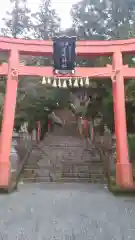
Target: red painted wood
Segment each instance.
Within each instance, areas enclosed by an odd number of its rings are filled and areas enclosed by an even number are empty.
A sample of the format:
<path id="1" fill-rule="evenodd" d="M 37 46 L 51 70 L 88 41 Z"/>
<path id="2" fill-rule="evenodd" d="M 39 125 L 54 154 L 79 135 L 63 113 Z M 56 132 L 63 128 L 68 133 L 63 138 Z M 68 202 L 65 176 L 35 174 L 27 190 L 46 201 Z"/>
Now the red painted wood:
<path id="1" fill-rule="evenodd" d="M 113 88 L 114 108 L 115 125 L 116 143 L 117 156 L 116 171 L 116 182 L 121 186 L 132 186 L 133 184 L 132 168 L 130 163 L 129 161 L 128 146 L 127 135 L 126 116 L 125 101 L 125 97 L 124 80 L 122 71 L 119 71 L 116 75 L 116 80 L 113 84 Z M 114 69 L 118 69 L 117 68 L 121 69 L 123 64 L 122 55 L 122 53 L 118 51 L 113 54 L 113 65 Z"/>
<path id="2" fill-rule="evenodd" d="M 76 53 L 79 55 L 84 55 L 82 56 L 94 54 L 99 56 L 104 54 L 109 55 L 116 51 L 127 52 L 135 52 L 135 39 L 127 39 L 129 40 L 125 40 L 99 41 L 79 41 L 77 42 Z M 31 40 L 15 39 L 9 38 L 5 38 L 1 37 L 0 40 L 0 50 L 3 51 L 9 51 L 15 46 L 17 50 L 21 53 L 27 54 L 32 55 L 30 54 L 37 55 L 51 55 L 52 53 L 52 41 Z"/>
<path id="3" fill-rule="evenodd" d="M 111 78 L 113 69 L 112 70 L 112 66 L 108 66 L 106 67 L 96 67 L 92 68 L 84 67 L 78 67 L 75 69 L 75 73 L 74 77 L 88 77 L 86 76 L 93 78 Z M 47 67 L 29 66 L 21 66 L 21 64 L 18 68 L 18 72 L 19 76 L 28 76 L 26 75 L 33 76 L 39 76 L 54 77 L 53 70 L 53 68 L 49 66 Z M 121 70 L 123 74 L 124 79 L 126 80 L 130 78 L 134 78 L 135 76 L 135 68 L 129 68 L 125 65 L 124 64 L 121 68 Z M 5 64 L 0 65 L 0 75 L 7 75 L 8 73 L 8 64 L 4 63 Z M 59 77 L 58 74 L 57 77 Z M 62 77 L 61 75 L 60 77 Z M 69 77 L 71 77 L 70 75 Z"/>
<path id="4" fill-rule="evenodd" d="M 100 77 L 101 78 L 107 78 L 111 77 L 112 69 L 112 67 L 92 68 L 81 67 L 77 67 L 75 71 L 75 75 L 72 76 L 75 77 L 86 77 L 88 76 L 94 78 Z M 18 69 L 18 72 L 19 76 L 39 76 L 54 77 L 53 70 L 53 68 L 51 67 L 47 67 L 29 66 L 22 66 L 20 65 Z M 8 73 L 8 65 L 6 64 L 4 64 L 0 66 L 0 75 L 7 75 Z M 59 77 L 59 75 L 56 76 Z M 67 78 L 68 75 L 66 75 Z M 71 75 L 69 76 L 70 78 L 71 76 Z M 60 77 L 62 77 L 61 75 Z"/>
<path id="5" fill-rule="evenodd" d="M 12 135 L 14 123 L 15 110 L 16 106 L 16 100 L 18 84 L 18 76 L 13 76 L 13 72 L 17 67 L 18 69 L 19 61 L 19 56 L 18 51 L 15 50 L 17 49 L 12 49 L 11 54 L 10 52 L 9 63 L 8 76 L 6 86 L 6 91 L 4 103 L 4 108 L 2 126 L 0 144 L 0 188 L 2 187 L 8 188 L 9 183 L 10 179 L 10 153 L 12 141 Z"/>

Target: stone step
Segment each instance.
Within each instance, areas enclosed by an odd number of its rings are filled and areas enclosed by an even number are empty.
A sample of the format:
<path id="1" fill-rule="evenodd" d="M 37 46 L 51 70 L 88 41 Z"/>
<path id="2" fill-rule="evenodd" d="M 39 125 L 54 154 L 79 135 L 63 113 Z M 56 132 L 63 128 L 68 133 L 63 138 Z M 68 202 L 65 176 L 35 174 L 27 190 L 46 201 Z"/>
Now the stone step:
<path id="1" fill-rule="evenodd" d="M 23 174 L 23 178 L 29 178 L 27 179 L 35 178 L 33 179 L 38 178 L 38 179 L 42 178 L 53 179 L 54 181 L 58 181 L 62 176 L 63 180 L 65 178 L 76 178 L 76 177 L 80 178 L 97 179 L 104 179 L 104 173 L 102 172 L 88 172 L 90 171 L 84 172 L 70 172 L 64 173 L 66 172 L 52 171 L 53 172 L 46 170 L 48 169 L 43 170 L 43 169 L 38 171 L 28 170 L 29 169 L 25 170 Z"/>
<path id="2" fill-rule="evenodd" d="M 26 178 L 28 178 L 32 176 L 32 177 L 36 177 L 35 169 L 24 169 L 23 173 L 23 177 Z"/>
<path id="3" fill-rule="evenodd" d="M 90 172 L 89 171 L 87 172 L 74 172 L 70 173 L 72 172 L 68 173 L 62 173 L 62 176 L 65 177 L 77 176 L 81 177 L 82 175 L 82 177 L 87 176 L 88 177 L 93 176 L 100 176 L 101 178 L 104 174 L 100 172 L 101 173 L 98 173 L 98 175 L 97 174 L 97 173 Z"/>
<path id="4" fill-rule="evenodd" d="M 51 179 L 46 177 L 41 177 L 43 178 L 36 177 L 38 178 L 24 178 L 21 180 L 25 183 L 26 181 L 26 183 L 33 182 L 41 182 L 39 183 L 44 182 L 42 183 L 49 182 L 81 182 L 96 183 L 104 184 L 106 183 L 106 179 L 102 178 L 103 179 L 99 178 L 85 178 L 87 177 L 83 178 L 72 177 L 68 178 L 70 177 L 66 178 L 67 177 L 62 178 L 62 177 L 56 180 L 55 181 Z"/>

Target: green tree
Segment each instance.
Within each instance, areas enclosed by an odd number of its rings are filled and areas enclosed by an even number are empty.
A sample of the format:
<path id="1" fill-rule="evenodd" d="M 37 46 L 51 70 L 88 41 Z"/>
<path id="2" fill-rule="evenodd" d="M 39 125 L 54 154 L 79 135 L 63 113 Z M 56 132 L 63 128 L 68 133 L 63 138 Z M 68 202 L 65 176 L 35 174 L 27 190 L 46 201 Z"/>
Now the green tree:
<path id="1" fill-rule="evenodd" d="M 105 20 L 107 17 L 107 13 L 103 13 L 104 8 L 105 10 L 104 1 L 96 0 L 83 0 L 78 3 L 72 6 L 71 14 L 73 22 L 72 28 L 74 29 L 79 39 L 85 39 L 83 40 L 90 39 L 103 39 L 106 37 L 105 34 L 105 28 L 104 24 Z"/>
<path id="2" fill-rule="evenodd" d="M 97 0 L 83 0 L 78 3 L 74 5 L 72 9 L 71 14 L 73 21 L 73 27 L 76 31 L 77 35 L 82 39 L 118 39 L 127 38 L 130 36 L 134 36 L 135 32 L 135 26 L 134 22 L 135 14 L 135 1 L 133 0 L 101 0 L 103 1 Z"/>
<path id="3" fill-rule="evenodd" d="M 60 30 L 60 19 L 57 15 L 55 9 L 54 10 L 51 6 L 51 0 L 40 0 L 41 2 L 39 7 L 39 11 L 35 12 L 37 13 L 32 14 L 32 18 L 34 23 L 32 27 L 33 27 L 33 29 L 34 37 L 40 39 L 47 40 L 45 39 L 51 38 L 58 34 Z"/>
<path id="4" fill-rule="evenodd" d="M 133 0 L 118 0 L 120 1 L 114 0 L 108 0 L 110 1 L 105 1 L 107 2 L 107 6 L 105 10 L 107 12 L 106 27 L 107 30 L 106 33 L 108 37 L 108 38 L 115 39 L 121 39 L 128 38 L 134 36 L 135 32 L 135 26 L 134 22 L 135 14 L 135 1 Z"/>
<path id="5" fill-rule="evenodd" d="M 1 27 L 1 34 L 5 36 L 17 38 L 22 37 L 27 37 L 28 31 L 30 28 L 30 11 L 27 6 L 27 0 L 10 0 L 11 6 L 12 6 L 12 10 L 6 12 L 6 17 L 3 19 L 5 23 L 5 25 L 2 29 Z"/>

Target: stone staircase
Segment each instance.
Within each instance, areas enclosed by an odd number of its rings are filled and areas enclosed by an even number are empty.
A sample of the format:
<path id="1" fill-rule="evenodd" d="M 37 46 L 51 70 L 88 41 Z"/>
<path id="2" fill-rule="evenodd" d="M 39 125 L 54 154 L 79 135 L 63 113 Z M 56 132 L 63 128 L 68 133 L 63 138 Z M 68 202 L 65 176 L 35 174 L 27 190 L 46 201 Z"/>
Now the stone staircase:
<path id="1" fill-rule="evenodd" d="M 104 173 L 104 165 L 101 161 L 98 154 L 96 153 L 94 149 L 86 149 L 85 144 L 82 140 L 75 137 L 69 136 L 65 138 L 65 136 L 55 136 L 50 134 L 46 138 L 40 147 L 40 149 L 34 149 L 24 169 L 23 178 L 24 181 L 45 182 L 45 181 L 54 182 L 65 181 L 63 182 L 74 181 L 101 182 L 105 182 Z"/>
<path id="2" fill-rule="evenodd" d="M 105 183 L 104 164 L 101 160 L 99 155 L 96 149 L 92 146 L 86 144 L 85 140 L 80 137 L 76 127 L 75 120 L 74 123 L 66 124 L 64 128 L 56 127 L 53 133 L 49 133 L 45 138 L 38 148 L 33 149 L 32 153 L 24 169 L 22 177 L 23 181 L 44 182 L 84 182 Z"/>

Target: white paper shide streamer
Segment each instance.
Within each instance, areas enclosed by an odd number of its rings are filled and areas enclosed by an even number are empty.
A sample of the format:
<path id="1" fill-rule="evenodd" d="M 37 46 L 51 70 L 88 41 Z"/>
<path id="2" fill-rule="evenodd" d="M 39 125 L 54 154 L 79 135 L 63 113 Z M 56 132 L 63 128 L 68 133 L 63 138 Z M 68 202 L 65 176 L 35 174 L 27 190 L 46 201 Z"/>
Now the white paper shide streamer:
<path id="1" fill-rule="evenodd" d="M 46 84 L 47 82 L 45 77 L 43 77 L 42 82 L 42 84 Z"/>
<path id="2" fill-rule="evenodd" d="M 57 88 L 55 87 L 57 87 L 57 82 L 55 78 L 53 82 L 53 87 Z"/>
<path id="3" fill-rule="evenodd" d="M 51 84 L 51 79 L 49 77 L 47 82 L 49 83 L 47 84 Z"/>
<path id="4" fill-rule="evenodd" d="M 84 83 L 83 84 L 83 79 L 81 77 L 80 82 L 80 86 L 83 87 Z"/>
<path id="5" fill-rule="evenodd" d="M 43 77 L 42 82 L 42 84 L 47 84 L 51 85 L 52 83 L 52 87 L 57 88 L 57 87 L 61 88 L 65 88 L 72 87 L 77 88 L 86 86 L 86 87 L 90 86 L 90 84 L 89 77 L 86 77 L 85 80 L 82 78 L 78 79 L 77 77 L 74 81 L 74 82 L 73 84 L 73 79 L 71 78 L 68 79 L 68 81 L 67 83 L 67 79 L 55 78 L 54 76 L 53 80 L 53 82 L 51 78 Z"/>
<path id="6" fill-rule="evenodd" d="M 76 77 L 74 84 L 74 87 L 77 88 L 79 87 L 78 80 Z"/>
<path id="7" fill-rule="evenodd" d="M 87 86 L 89 86 L 89 79 L 90 78 L 86 77 L 85 84 Z"/>
<path id="8" fill-rule="evenodd" d="M 63 83 L 63 88 L 67 88 L 67 83 L 65 79 Z"/>
<path id="9" fill-rule="evenodd" d="M 72 87 L 72 79 L 70 77 L 69 82 L 69 86 Z"/>

